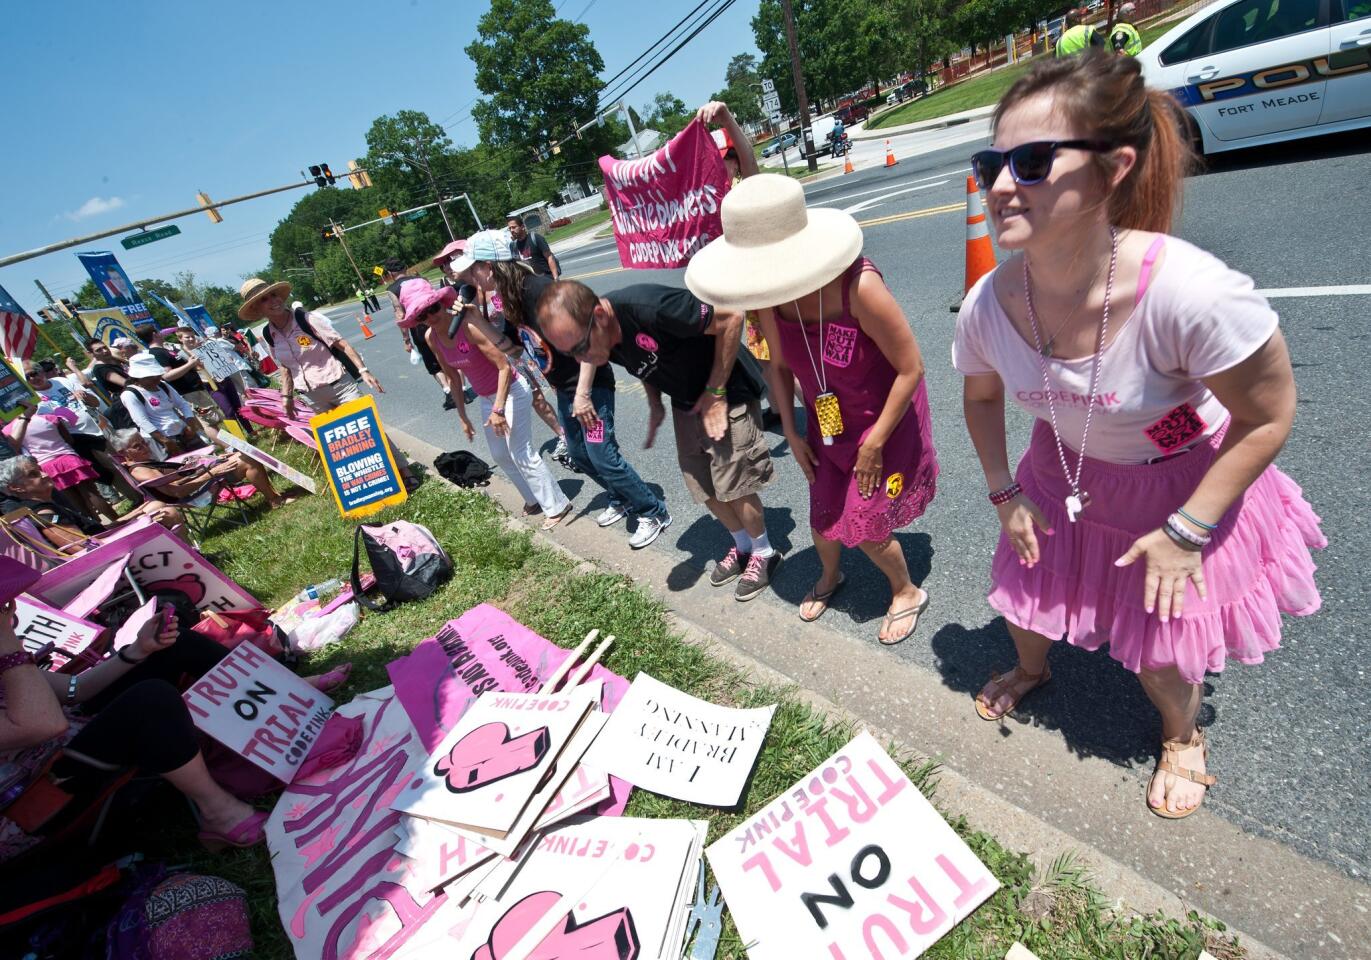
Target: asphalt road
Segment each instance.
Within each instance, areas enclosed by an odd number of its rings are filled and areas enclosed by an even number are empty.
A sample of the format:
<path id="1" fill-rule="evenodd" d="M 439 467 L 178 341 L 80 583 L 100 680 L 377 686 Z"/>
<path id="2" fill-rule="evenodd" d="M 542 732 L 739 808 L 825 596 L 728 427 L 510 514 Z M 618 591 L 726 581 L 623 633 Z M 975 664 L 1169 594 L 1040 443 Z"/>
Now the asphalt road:
<path id="1" fill-rule="evenodd" d="M 1318 616 L 1284 622 L 1284 646 L 1259 667 L 1236 665 L 1210 680 L 1205 712 L 1213 754 L 1211 768 L 1223 781 L 1206 805 L 1221 816 L 1363 878 L 1371 857 L 1371 756 L 1363 722 L 1371 703 L 1371 639 L 1366 628 L 1364 571 L 1371 562 L 1367 436 L 1371 407 L 1365 372 L 1371 368 L 1371 296 L 1316 295 L 1275 299 L 1295 363 L 1299 392 L 1299 419 L 1279 463 L 1305 490 L 1323 520 L 1331 546 L 1317 558 L 1324 605 Z M 900 535 L 913 571 L 934 599 L 916 637 L 888 654 L 919 665 L 954 690 L 973 693 L 991 670 L 1012 662 L 1008 635 L 983 600 L 998 530 L 960 414 L 960 379 L 948 361 L 954 320 L 948 306 L 960 297 L 965 223 L 957 205 L 965 198 L 965 157 L 977 147 L 975 141 L 904 158 L 895 168 L 875 168 L 808 187 L 811 204 L 849 209 L 865 224 L 866 252 L 882 269 L 922 346 L 942 471 L 939 494 L 929 513 Z M 1188 182 L 1179 234 L 1253 276 L 1259 289 L 1367 284 L 1371 249 L 1371 154 L 1350 138 L 1284 146 L 1222 159 Z M 1155 715 L 1134 679 L 1104 655 L 1062 646 L 1052 655 L 1055 680 L 1022 711 L 1037 725 L 1057 730 L 1077 755 L 1107 759 L 1141 786 L 1152 769 L 1158 736 Z M 665 585 L 670 592 L 692 583 L 729 544 L 725 533 L 688 499 L 675 466 L 669 430 L 655 449 L 641 450 L 646 406 L 637 384 L 619 370 L 618 430 L 622 445 L 644 477 L 664 490 L 676 523 L 650 550 L 668 551 L 680 561 Z M 437 389 L 419 367 L 409 367 L 387 309 L 372 319 L 378 337 L 360 346 L 388 392 L 379 398 L 386 423 L 448 450 L 462 446 L 454 414 L 441 412 Z M 779 434 L 772 437 L 778 477 L 765 493 L 770 535 L 788 557 L 770 599 L 778 617 L 790 617 L 819 570 L 806 527 L 807 489 Z M 886 582 L 856 553 L 843 561 L 850 583 L 823 623 L 872 643 L 888 601 Z M 602 292 L 641 282 L 680 283 L 681 271 L 623 272 L 611 242 L 595 242 L 566 256 L 563 269 Z M 582 513 L 596 514 L 606 500 L 582 477 L 562 472 L 563 485 Z M 1011 450 L 1026 443 L 1028 418 L 1011 415 Z M 355 333 L 356 307 L 333 311 L 344 334 Z M 552 435 L 539 425 L 535 433 L 549 450 Z"/>

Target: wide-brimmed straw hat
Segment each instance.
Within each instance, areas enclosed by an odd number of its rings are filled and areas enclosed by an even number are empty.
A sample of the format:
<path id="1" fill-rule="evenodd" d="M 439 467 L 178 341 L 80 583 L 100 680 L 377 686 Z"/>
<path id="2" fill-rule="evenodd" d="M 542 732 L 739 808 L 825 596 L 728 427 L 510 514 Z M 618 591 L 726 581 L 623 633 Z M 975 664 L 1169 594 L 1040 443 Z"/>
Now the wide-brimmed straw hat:
<path id="1" fill-rule="evenodd" d="M 138 379 L 163 376 L 166 370 L 151 352 L 143 352 L 134 355 L 128 360 L 127 375 L 130 379 Z"/>
<path id="2" fill-rule="evenodd" d="M 456 255 L 463 252 L 466 248 L 467 244 L 467 239 L 458 239 L 452 241 L 441 250 L 439 254 L 434 257 L 432 261 L 433 265 L 441 267 L 448 262 Z"/>
<path id="3" fill-rule="evenodd" d="M 420 315 L 437 302 L 450 307 L 457 297 L 457 293 L 454 288 L 446 286 L 436 290 L 428 281 L 421 278 L 416 278 L 402 283 L 398 294 L 405 317 L 396 324 L 402 328 L 412 328 L 418 324 Z"/>
<path id="4" fill-rule="evenodd" d="M 262 298 L 278 292 L 284 297 L 291 292 L 291 284 L 286 281 L 268 282 L 259 278 L 250 278 L 240 287 L 240 295 L 244 301 L 238 312 L 239 318 L 246 321 L 258 319 L 255 306 Z"/>
<path id="5" fill-rule="evenodd" d="M 859 256 L 863 241 L 860 227 L 852 216 L 836 209 L 807 209 L 801 184 L 786 176 L 759 173 L 742 181 L 725 196 L 721 209 L 724 235 L 712 241 L 692 257 L 685 274 L 685 284 L 695 296 L 712 305 L 730 309 L 762 309 L 790 302 L 814 291 L 840 275 Z"/>

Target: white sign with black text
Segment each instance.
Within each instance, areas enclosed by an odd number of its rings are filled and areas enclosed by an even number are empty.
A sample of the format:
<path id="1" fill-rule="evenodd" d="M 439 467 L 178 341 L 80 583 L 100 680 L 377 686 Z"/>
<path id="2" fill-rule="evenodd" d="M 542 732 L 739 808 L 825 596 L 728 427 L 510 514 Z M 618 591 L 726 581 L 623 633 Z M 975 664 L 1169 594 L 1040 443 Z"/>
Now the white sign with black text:
<path id="1" fill-rule="evenodd" d="M 751 709 L 722 707 L 694 697 L 644 674 L 639 673 L 587 754 L 584 762 L 649 791 L 700 804 L 731 808 L 738 803 L 776 709 L 775 705 Z"/>

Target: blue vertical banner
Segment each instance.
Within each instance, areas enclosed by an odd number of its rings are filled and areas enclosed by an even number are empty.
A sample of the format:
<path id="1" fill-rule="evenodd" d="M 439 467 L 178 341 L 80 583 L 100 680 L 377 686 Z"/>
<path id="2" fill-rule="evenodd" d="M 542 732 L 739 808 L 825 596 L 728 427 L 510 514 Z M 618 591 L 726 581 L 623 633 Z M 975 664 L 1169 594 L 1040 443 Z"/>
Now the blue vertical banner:
<path id="1" fill-rule="evenodd" d="M 118 308 L 132 325 L 152 323 L 153 318 L 130 279 L 113 253 L 106 251 L 78 253 L 78 258 L 87 271 L 95 285 L 110 307 Z"/>
<path id="2" fill-rule="evenodd" d="M 189 323 L 196 332 L 203 336 L 203 328 L 188 314 L 187 310 L 160 294 L 155 292 L 151 295 L 170 311 L 176 319 L 178 325 L 183 322 Z"/>

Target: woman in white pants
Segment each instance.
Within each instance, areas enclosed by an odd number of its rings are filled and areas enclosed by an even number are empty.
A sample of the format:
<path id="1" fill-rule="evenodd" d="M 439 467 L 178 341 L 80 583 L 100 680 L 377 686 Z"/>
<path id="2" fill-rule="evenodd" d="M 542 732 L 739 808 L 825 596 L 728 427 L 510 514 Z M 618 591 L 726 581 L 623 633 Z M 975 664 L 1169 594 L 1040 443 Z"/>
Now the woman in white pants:
<path id="1" fill-rule="evenodd" d="M 524 515 L 544 514 L 543 530 L 552 529 L 570 514 L 572 506 L 532 444 L 531 426 L 533 417 L 530 387 L 478 326 L 461 321 L 452 335 L 448 334 L 453 318 L 450 308 L 457 299 L 457 291 L 449 286 L 437 291 L 426 280 L 416 279 L 403 284 L 399 294 L 404 311 L 403 325 L 424 325 L 427 342 L 457 391 L 464 376 L 478 395 L 484 420 L 484 432 L 492 459 L 503 468 L 525 500 Z M 468 439 L 474 439 L 474 429 L 464 407 L 457 407 Z"/>

